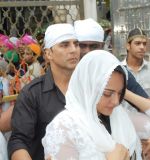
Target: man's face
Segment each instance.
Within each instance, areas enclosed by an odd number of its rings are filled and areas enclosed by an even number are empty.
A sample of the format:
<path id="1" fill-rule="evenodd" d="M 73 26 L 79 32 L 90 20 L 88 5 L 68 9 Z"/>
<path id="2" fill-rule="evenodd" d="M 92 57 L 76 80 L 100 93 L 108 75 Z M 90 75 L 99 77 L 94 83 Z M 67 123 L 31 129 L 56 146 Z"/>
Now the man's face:
<path id="1" fill-rule="evenodd" d="M 51 64 L 56 67 L 59 68 L 67 70 L 72 70 L 70 71 L 74 70 L 74 69 L 79 61 L 80 57 L 80 53 L 79 42 L 77 40 L 73 39 L 71 40 L 67 40 L 62 42 L 55 45 L 51 48 L 45 51 L 47 51 L 47 57 L 50 61 Z"/>
<path id="2" fill-rule="evenodd" d="M 0 51 L 3 55 L 4 54 L 9 50 L 7 46 L 6 48 L 6 45 L 0 44 Z"/>
<path id="3" fill-rule="evenodd" d="M 81 41 L 83 42 L 79 42 L 80 50 L 80 56 L 81 58 L 86 54 L 91 51 L 98 49 L 102 49 L 103 47 L 103 42 L 91 41 Z"/>
<path id="4" fill-rule="evenodd" d="M 25 62 L 29 65 L 31 65 L 34 61 L 34 54 L 30 48 L 26 47 L 24 50 L 23 58 Z"/>
<path id="5" fill-rule="evenodd" d="M 127 44 L 128 56 L 128 57 L 132 57 L 138 59 L 143 59 L 145 55 L 146 51 L 146 46 L 147 42 L 146 38 L 139 37 L 135 37 L 137 38 L 134 38 L 131 42 Z"/>

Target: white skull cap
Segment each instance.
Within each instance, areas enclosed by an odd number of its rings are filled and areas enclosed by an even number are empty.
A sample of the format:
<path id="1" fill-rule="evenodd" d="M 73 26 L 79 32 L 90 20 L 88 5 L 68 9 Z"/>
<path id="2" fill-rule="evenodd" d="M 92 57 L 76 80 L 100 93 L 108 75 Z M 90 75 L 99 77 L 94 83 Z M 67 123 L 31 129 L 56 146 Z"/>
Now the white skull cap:
<path id="1" fill-rule="evenodd" d="M 62 42 L 66 40 L 73 39 L 77 39 L 77 37 L 75 33 L 74 28 L 71 24 L 67 23 L 61 23 L 57 24 L 54 24 L 49 26 L 46 30 L 44 40 L 44 49 L 46 48 L 50 48 L 56 44 Z"/>
<path id="2" fill-rule="evenodd" d="M 98 22 L 97 22 L 91 18 L 83 20 L 78 20 L 74 22 L 74 26 L 77 37 L 79 41 L 92 41 L 103 42 L 104 38 L 104 31 L 103 29 Z"/>

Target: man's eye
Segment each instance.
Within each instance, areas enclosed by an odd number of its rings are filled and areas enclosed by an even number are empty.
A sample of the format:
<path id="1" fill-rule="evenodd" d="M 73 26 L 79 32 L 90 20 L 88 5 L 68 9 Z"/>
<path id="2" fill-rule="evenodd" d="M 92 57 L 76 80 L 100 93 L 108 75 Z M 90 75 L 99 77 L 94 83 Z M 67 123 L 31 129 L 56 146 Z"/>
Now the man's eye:
<path id="1" fill-rule="evenodd" d="M 98 49 L 99 47 L 99 45 L 98 44 L 94 44 L 89 47 L 92 49 Z"/>
<path id="2" fill-rule="evenodd" d="M 79 44 L 80 48 L 86 48 L 88 46 L 85 44 Z"/>
<path id="3" fill-rule="evenodd" d="M 141 43 L 135 43 L 135 45 L 139 45 Z"/>
<path id="4" fill-rule="evenodd" d="M 64 43 L 66 44 L 61 44 L 61 47 L 68 47 L 68 44 Z"/>
<path id="5" fill-rule="evenodd" d="M 75 42 L 74 44 L 77 48 L 79 46 L 79 42 Z"/>

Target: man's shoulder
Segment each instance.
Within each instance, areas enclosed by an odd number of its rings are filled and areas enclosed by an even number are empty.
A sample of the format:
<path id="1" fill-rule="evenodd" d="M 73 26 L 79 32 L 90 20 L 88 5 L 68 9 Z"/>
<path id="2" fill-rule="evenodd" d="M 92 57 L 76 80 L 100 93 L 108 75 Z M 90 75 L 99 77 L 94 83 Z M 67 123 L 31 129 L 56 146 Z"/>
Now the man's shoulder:
<path id="1" fill-rule="evenodd" d="M 47 72 L 43 75 L 39 77 L 36 78 L 29 83 L 30 84 L 25 85 L 23 89 L 22 88 L 22 92 L 27 93 L 25 94 L 29 93 L 29 94 L 31 93 L 35 95 L 43 93 L 46 93 L 55 89 L 55 83 L 53 79 L 52 74 L 49 69 L 48 71 L 47 69 Z"/>
<path id="2" fill-rule="evenodd" d="M 122 65 L 127 66 L 127 62 L 125 57 L 121 62 Z"/>
<path id="3" fill-rule="evenodd" d="M 145 64 L 150 68 L 150 61 L 145 60 Z"/>
<path id="4" fill-rule="evenodd" d="M 38 77 L 33 80 L 28 84 L 24 86 L 23 90 L 29 90 L 33 88 L 34 89 L 35 87 L 35 89 L 40 87 L 42 84 L 44 80 L 45 75 Z"/>

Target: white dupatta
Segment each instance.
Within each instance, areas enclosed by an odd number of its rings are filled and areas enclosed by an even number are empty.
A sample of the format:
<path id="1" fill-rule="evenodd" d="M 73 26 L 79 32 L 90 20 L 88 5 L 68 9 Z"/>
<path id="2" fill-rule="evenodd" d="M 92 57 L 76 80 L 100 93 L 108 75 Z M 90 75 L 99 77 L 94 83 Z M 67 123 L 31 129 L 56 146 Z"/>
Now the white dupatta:
<path id="1" fill-rule="evenodd" d="M 89 53 L 83 57 L 77 66 L 71 77 L 66 95 L 66 104 L 65 108 L 71 112 L 74 119 L 83 130 L 93 141 L 97 145 L 97 150 L 104 154 L 113 150 L 116 143 L 120 143 L 129 149 L 131 156 L 135 150 L 138 155 L 138 160 L 140 160 L 140 145 L 138 145 L 138 139 L 134 128 L 128 116 L 124 110 L 121 106 L 116 107 L 110 117 L 110 121 L 111 125 L 112 135 L 110 135 L 103 125 L 100 122 L 98 118 L 96 107 L 97 104 L 112 73 L 117 66 L 121 64 L 115 56 L 108 52 L 103 50 L 96 50 Z M 126 72 L 124 66 L 123 68 Z M 139 149 L 136 147 L 139 146 Z"/>

